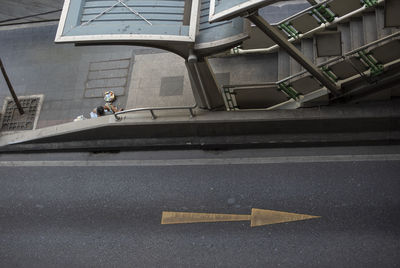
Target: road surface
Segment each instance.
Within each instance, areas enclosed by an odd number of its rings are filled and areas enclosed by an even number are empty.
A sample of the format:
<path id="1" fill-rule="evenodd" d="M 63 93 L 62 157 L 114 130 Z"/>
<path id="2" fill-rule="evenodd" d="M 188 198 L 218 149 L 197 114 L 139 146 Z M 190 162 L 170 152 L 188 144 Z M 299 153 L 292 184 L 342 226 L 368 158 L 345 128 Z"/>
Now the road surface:
<path id="1" fill-rule="evenodd" d="M 400 149 L 393 147 L 382 147 L 285 149 L 224 151 L 177 151 L 91 154 L 87 153 L 0 155 L 0 267 L 399 267 L 400 260 Z M 162 213 L 166 211 L 250 215 L 253 208 L 321 216 L 312 219 L 255 227 L 251 227 L 249 221 L 176 224 L 161 225 Z"/>

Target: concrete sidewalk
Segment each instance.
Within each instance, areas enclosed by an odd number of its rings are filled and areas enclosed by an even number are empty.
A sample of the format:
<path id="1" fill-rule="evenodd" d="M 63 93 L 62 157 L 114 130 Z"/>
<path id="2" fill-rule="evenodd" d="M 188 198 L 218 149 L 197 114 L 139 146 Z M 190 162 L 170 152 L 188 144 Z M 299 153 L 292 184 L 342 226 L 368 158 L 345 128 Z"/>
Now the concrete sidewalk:
<path id="1" fill-rule="evenodd" d="M 398 144 L 400 140 L 400 108 L 399 101 L 315 108 L 300 110 L 254 111 L 236 112 L 211 112 L 197 109 L 195 117 L 190 117 L 189 112 L 185 110 L 156 112 L 157 120 L 152 119 L 148 111 L 124 114 L 121 120 L 117 120 L 112 116 L 107 116 L 94 119 L 68 123 L 30 131 L 24 131 L 0 137 L 0 152 L 65 151 L 99 151 L 186 148 L 196 148 L 229 149 L 258 147 L 303 147 L 307 146 L 352 145 Z"/>
<path id="2" fill-rule="evenodd" d="M 128 108 L 171 106 L 184 106 L 194 104 L 193 95 L 183 59 L 173 54 L 157 49 L 131 46 L 99 46 L 77 47 L 71 44 L 54 44 L 54 37 L 56 32 L 57 24 L 31 27 L 5 28 L 0 28 L 0 54 L 10 79 L 18 96 L 43 95 L 43 102 L 36 128 L 41 128 L 68 122 L 80 115 L 88 117 L 91 110 L 105 103 L 101 95 L 108 90 L 113 90 L 118 97 L 116 104 L 120 107 Z M 255 82 L 266 82 L 276 80 L 277 74 L 276 69 L 266 70 L 263 66 L 268 62 L 277 62 L 276 54 L 262 56 L 243 56 L 221 59 L 212 59 L 211 63 L 219 84 Z M 0 105 L 10 94 L 3 78 L 0 78 Z"/>
<path id="3" fill-rule="evenodd" d="M 157 49 L 131 46 L 99 46 L 77 47 L 71 44 L 55 44 L 54 40 L 57 28 L 57 23 L 11 26 L 0 26 L 0 55 L 17 94 L 21 98 L 37 95 L 42 97 L 40 113 L 36 114 L 36 120 L 35 129 L 70 122 L 79 115 L 89 116 L 90 111 L 96 107 L 103 104 L 102 94 L 108 90 L 113 90 L 118 96 L 117 105 L 127 109 L 132 108 L 170 106 L 185 106 L 194 104 L 192 91 L 183 59 L 171 53 Z M 226 84 L 258 83 L 276 81 L 278 60 L 276 54 L 268 55 L 251 55 L 209 59 L 219 85 Z M 260 10 L 260 14 L 273 23 L 289 16 L 309 6 L 305 1 L 293 1 L 293 4 L 270 6 Z M 0 76 L 0 106 L 10 94 L 3 78 Z"/>
<path id="4" fill-rule="evenodd" d="M 372 141 L 378 140 L 386 142 L 399 140 L 398 102 L 337 107 L 329 107 L 288 111 L 209 112 L 198 109 L 196 117 L 190 119 L 188 110 L 156 112 L 158 119 L 152 120 L 149 111 L 123 115 L 123 120 L 118 122 L 111 116 L 77 122 L 72 122 L 79 114 L 88 117 L 92 109 L 104 103 L 102 93 L 107 90 L 114 90 L 118 96 L 117 105 L 126 109 L 146 107 L 179 106 L 190 106 L 195 104 L 183 58 L 158 49 L 124 46 L 99 46 L 77 47 L 70 44 L 54 44 L 53 39 L 57 28 L 55 24 L 26 28 L 0 29 L 0 54 L 16 92 L 20 96 L 40 95 L 43 100 L 38 118 L 37 130 L 5 133 L 0 131 L 0 145 L 5 145 L 57 137 L 61 137 L 62 142 L 73 142 L 84 138 L 90 140 L 89 144 L 66 144 L 71 148 L 102 148 L 108 144 L 118 148 L 127 144 L 133 148 L 162 145 L 167 146 L 174 145 L 231 144 L 295 144 L 299 141 L 310 142 L 336 141 L 358 139 Z M 218 84 L 232 84 L 269 82 L 277 80 L 277 68 L 265 68 L 267 62 L 277 63 L 277 54 L 253 55 L 210 59 L 210 63 L 217 79 Z M 0 103 L 10 95 L 3 79 L 0 79 Z M 60 145 L 45 141 L 44 149 L 50 149 Z M 335 132 L 343 130 L 346 137 Z M 373 133 L 362 133 L 363 129 Z M 103 141 L 95 141 L 102 137 Z M 318 135 L 323 132 L 325 136 Z"/>
<path id="5" fill-rule="evenodd" d="M 133 54 L 138 55 L 146 53 L 161 53 L 158 50 L 138 47 L 124 47 L 118 46 L 102 47 L 98 46 L 90 47 L 76 47 L 70 44 L 57 45 L 53 43 L 57 25 L 50 25 L 25 28 L 4 30 L 0 30 L 0 54 L 14 88 L 18 96 L 43 95 L 44 99 L 37 126 L 39 128 L 54 125 L 71 121 L 79 115 L 89 116 L 89 112 L 94 108 L 104 103 L 102 99 L 102 93 L 106 89 L 115 89 L 118 96 L 118 106 L 125 106 L 128 93 L 127 86 L 129 82 L 130 72 L 132 65 Z M 0 99 L 1 103 L 10 95 L 3 79 L 0 78 Z"/>

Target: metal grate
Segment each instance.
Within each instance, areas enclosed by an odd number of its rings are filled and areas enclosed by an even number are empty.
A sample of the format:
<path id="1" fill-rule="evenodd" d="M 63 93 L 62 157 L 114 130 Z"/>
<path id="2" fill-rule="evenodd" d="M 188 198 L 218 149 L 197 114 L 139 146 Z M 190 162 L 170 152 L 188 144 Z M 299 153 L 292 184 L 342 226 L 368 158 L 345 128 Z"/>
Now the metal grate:
<path id="1" fill-rule="evenodd" d="M 4 109 L 4 113 L 1 128 L 2 131 L 12 131 L 31 130 L 33 129 L 36 116 L 40 102 L 40 97 L 35 97 L 33 98 L 21 98 L 20 101 L 22 107 L 25 113 L 22 115 L 20 115 L 17 107 L 14 101 L 10 100 L 6 101 L 6 108 Z"/>

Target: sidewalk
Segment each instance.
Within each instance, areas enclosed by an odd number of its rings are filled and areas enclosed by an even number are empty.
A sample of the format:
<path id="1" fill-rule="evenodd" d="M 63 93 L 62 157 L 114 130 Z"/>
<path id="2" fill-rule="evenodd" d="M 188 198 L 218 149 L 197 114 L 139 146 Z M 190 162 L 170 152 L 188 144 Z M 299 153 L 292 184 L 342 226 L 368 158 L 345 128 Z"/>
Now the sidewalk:
<path id="1" fill-rule="evenodd" d="M 53 40 L 56 32 L 57 25 L 48 25 L 20 29 L 0 30 L 0 54 L 10 79 L 18 96 L 43 95 L 43 102 L 38 121 L 37 128 L 41 128 L 68 122 L 80 115 L 88 117 L 91 110 L 104 103 L 101 95 L 108 90 L 113 90 L 117 96 L 117 105 L 125 109 L 144 107 L 179 106 L 194 105 L 193 95 L 183 59 L 171 53 L 156 49 L 132 46 L 97 46 L 77 47 L 71 44 L 54 44 Z M 276 61 L 276 55 L 267 55 L 260 57 L 250 56 L 211 60 L 219 84 L 274 81 L 276 75 L 276 70 L 266 71 L 262 66 L 268 61 Z M 3 78 L 0 78 L 0 106 L 10 94 Z"/>
<path id="2" fill-rule="evenodd" d="M 144 150 L 153 149 L 211 149 L 260 148 L 284 147 L 377 145 L 400 144 L 400 109 L 399 100 L 390 102 L 370 103 L 351 105 L 343 105 L 295 110 L 229 112 L 225 111 L 211 112 L 200 110 L 196 111 L 196 116 L 191 118 L 188 111 L 173 111 L 157 112 L 158 119 L 153 120 L 148 112 L 131 113 L 121 116 L 123 120 L 117 120 L 111 116 L 53 126 L 32 131 L 23 131 L 10 135 L 0 136 L 0 153 L 15 152 L 96 151 Z"/>
<path id="3" fill-rule="evenodd" d="M 0 55 L 12 84 L 17 94 L 20 98 L 32 96 L 42 96 L 43 101 L 39 112 L 35 128 L 41 128 L 73 121 L 77 116 L 82 115 L 88 118 L 90 112 L 96 107 L 105 103 L 102 94 L 108 90 L 113 90 L 117 96 L 116 105 L 121 108 L 130 109 L 134 108 L 172 106 L 190 106 L 194 104 L 194 99 L 183 58 L 159 49 L 133 46 L 75 46 L 71 44 L 55 44 L 54 40 L 57 28 L 57 23 L 51 23 L 33 26 L 0 27 Z M 267 55 L 251 55 L 209 59 L 219 85 L 269 82 L 277 80 L 277 69 L 278 59 L 276 54 Z M 304 7 L 304 4 L 294 4 L 282 9 L 275 7 L 267 7 L 263 12 L 273 20 L 285 17 Z M 5 101 L 10 95 L 4 79 L 0 76 L 0 105 L 4 106 Z"/>
<path id="4" fill-rule="evenodd" d="M 44 99 L 37 126 L 39 128 L 72 121 L 76 117 L 83 114 L 87 118 L 92 109 L 103 104 L 102 94 L 104 89 L 115 89 L 118 96 L 118 106 L 125 107 L 128 93 L 125 87 L 128 83 L 129 73 L 132 63 L 132 54 L 157 53 L 162 51 L 147 48 L 114 46 L 104 47 L 100 46 L 76 47 L 71 44 L 53 44 L 57 25 L 44 26 L 0 31 L 0 55 L 6 68 L 9 77 L 18 96 L 43 95 Z M 10 95 L 3 78 L 0 78 L 0 105 L 4 102 L 5 97 Z"/>

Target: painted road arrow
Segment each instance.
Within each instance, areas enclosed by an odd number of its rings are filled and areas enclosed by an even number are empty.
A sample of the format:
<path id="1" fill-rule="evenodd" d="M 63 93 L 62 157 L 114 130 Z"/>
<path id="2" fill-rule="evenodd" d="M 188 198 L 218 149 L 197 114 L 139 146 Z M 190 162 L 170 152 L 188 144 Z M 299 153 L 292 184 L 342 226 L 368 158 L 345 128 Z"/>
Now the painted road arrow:
<path id="1" fill-rule="evenodd" d="M 303 214 L 292 213 L 279 211 L 259 209 L 253 208 L 250 215 L 222 214 L 203 213 L 181 212 L 170 212 L 166 211 L 162 212 L 162 217 L 161 224 L 177 224 L 196 223 L 219 222 L 227 222 L 246 221 L 250 221 L 252 227 L 275 224 L 289 222 L 305 220 L 316 218 L 320 218 L 320 216 L 315 216 Z"/>

